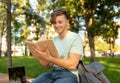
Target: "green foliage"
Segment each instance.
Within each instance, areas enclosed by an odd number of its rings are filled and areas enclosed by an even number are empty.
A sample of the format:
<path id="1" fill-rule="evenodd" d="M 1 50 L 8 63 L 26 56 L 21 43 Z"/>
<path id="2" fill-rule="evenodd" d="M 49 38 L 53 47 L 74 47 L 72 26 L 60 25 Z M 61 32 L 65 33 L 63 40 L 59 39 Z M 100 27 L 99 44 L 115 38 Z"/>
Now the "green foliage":
<path id="1" fill-rule="evenodd" d="M 24 13 L 26 17 L 25 20 L 28 26 L 32 26 L 32 24 L 35 28 L 36 26 L 36 32 L 35 30 L 36 36 L 36 38 L 34 39 L 38 40 L 39 39 L 38 36 L 44 33 L 46 26 L 46 22 L 45 22 L 43 17 L 39 16 L 39 13 L 34 12 L 33 9 L 29 9 L 28 7 L 28 9 L 25 7 L 23 7 L 23 8 L 25 12 Z"/>
<path id="2" fill-rule="evenodd" d="M 28 26 L 29 26 L 33 23 L 36 27 L 38 31 L 35 33 L 37 33 L 36 35 L 44 33 L 45 27 L 46 22 L 43 20 L 48 19 L 49 19 L 50 12 L 55 9 L 60 8 L 64 8 L 70 11 L 71 17 L 71 27 L 70 29 L 76 32 L 78 32 L 79 28 L 83 25 L 80 24 L 80 22 L 84 22 L 84 20 L 89 20 L 90 16 L 94 16 L 94 21 L 90 29 L 90 33 L 92 33 L 93 37 L 99 35 L 103 35 L 104 38 L 108 39 L 107 35 L 108 36 L 114 37 L 112 36 L 114 35 L 116 39 L 116 37 L 119 26 L 116 26 L 114 22 L 113 23 L 113 18 L 119 18 L 120 14 L 119 15 L 120 10 L 119 5 L 119 0 L 111 0 L 113 1 L 103 0 L 98 2 L 96 0 L 91 1 L 87 0 L 82 0 L 86 3 L 85 4 L 84 6 L 86 10 L 90 10 L 87 13 L 87 19 L 83 18 L 86 16 L 83 13 L 82 5 L 81 4 L 80 0 L 37 0 L 38 3 L 37 6 L 36 10 L 33 10 L 29 2 L 29 0 L 24 0 L 26 1 L 21 0 L 17 1 L 18 0 L 13 0 L 12 3 L 12 16 L 13 28 L 16 27 L 16 26 L 14 22 L 16 19 L 22 15 L 24 16 L 25 14 L 25 21 L 21 23 L 22 22 L 16 21 L 21 25 L 17 25 L 16 31 L 17 31 L 16 33 L 20 32 L 22 35 L 25 31 L 23 30 L 27 30 Z M 5 16 L 6 14 L 5 3 L 1 2 L 0 15 Z M 91 11 L 94 11 L 95 8 L 95 14 Z M 24 36 L 23 38 L 27 38 L 26 37 L 27 36 L 21 35 Z M 1 21 L 2 19 L 2 17 L 0 17 Z M 40 16 L 41 14 L 42 16 L 42 17 Z M 45 19 L 42 18 L 45 17 Z M 30 34 L 28 33 L 27 33 L 25 34 Z M 96 5 L 96 1 L 97 3 Z M 26 24 L 25 22 L 26 20 Z M 108 27 L 109 25 L 109 29 Z M 15 30 L 14 28 L 13 30 Z M 12 33 L 14 33 L 13 31 Z M 16 39 L 18 39 L 17 37 Z"/>
<path id="3" fill-rule="evenodd" d="M 120 46 L 116 44 L 114 47 L 113 52 L 118 52 L 120 48 Z"/>
<path id="4" fill-rule="evenodd" d="M 32 8 L 29 2 L 29 0 L 23 0 L 25 1 L 21 0 L 17 1 L 18 0 L 12 0 L 11 2 L 11 6 L 12 20 L 11 24 L 12 28 L 11 30 L 12 36 L 12 44 L 20 44 L 22 40 L 23 41 L 26 40 L 29 35 L 29 31 L 28 27 L 32 25 L 33 23 L 34 25 L 35 26 L 37 31 L 36 32 L 35 31 L 36 35 L 37 38 L 34 39 L 38 39 L 38 35 L 40 36 L 40 35 L 44 33 L 45 29 L 46 23 L 44 20 L 44 18 L 40 16 L 39 12 L 35 12 Z M 2 26 L 2 20 L 6 19 L 7 14 L 5 13 L 7 12 L 6 5 L 6 1 L 4 0 L 5 1 L 0 1 L 0 12 L 1 10 L 0 15 L 0 26 Z M 4 26 L 6 29 L 6 22 L 5 20 Z M 5 33 L 4 34 L 5 36 Z"/>
<path id="5" fill-rule="evenodd" d="M 20 36 L 21 35 L 17 35 L 20 34 L 22 31 L 21 26 L 22 28 L 22 23 L 21 23 L 17 20 L 16 19 L 14 20 L 13 20 L 12 24 L 13 22 L 12 31 L 13 38 L 12 42 L 13 44 L 17 44 L 22 42 L 22 40 Z"/>
<path id="6" fill-rule="evenodd" d="M 95 43 L 95 47 L 96 51 L 101 52 L 107 52 L 109 49 L 109 44 L 105 43 L 107 42 L 96 41 Z"/>
<path id="7" fill-rule="evenodd" d="M 109 38 L 107 37 L 112 38 L 116 39 L 118 34 L 118 28 L 120 28 L 120 25 L 117 25 L 115 21 L 114 23 L 114 18 L 120 17 L 120 14 L 117 13 L 120 13 L 120 7 L 119 9 L 120 4 L 118 0 L 114 0 L 110 1 L 106 0 L 104 0 L 100 2 L 98 6 L 98 10 L 97 8 L 96 13 L 97 14 L 96 19 L 100 19 L 99 20 L 101 23 L 100 28 L 101 26 L 101 30 L 100 30 L 103 37 L 105 39 L 108 41 L 107 39 Z"/>

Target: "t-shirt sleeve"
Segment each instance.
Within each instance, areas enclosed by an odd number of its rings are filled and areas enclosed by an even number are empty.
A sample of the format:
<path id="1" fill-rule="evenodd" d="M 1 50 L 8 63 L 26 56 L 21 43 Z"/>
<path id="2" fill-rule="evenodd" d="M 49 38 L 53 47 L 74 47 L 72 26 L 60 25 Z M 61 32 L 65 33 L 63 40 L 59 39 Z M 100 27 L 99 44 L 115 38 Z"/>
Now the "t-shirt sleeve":
<path id="1" fill-rule="evenodd" d="M 83 55 L 83 42 L 81 38 L 79 37 L 75 39 L 74 39 L 72 43 L 72 46 L 70 51 L 71 53 L 75 53 L 78 54 Z"/>

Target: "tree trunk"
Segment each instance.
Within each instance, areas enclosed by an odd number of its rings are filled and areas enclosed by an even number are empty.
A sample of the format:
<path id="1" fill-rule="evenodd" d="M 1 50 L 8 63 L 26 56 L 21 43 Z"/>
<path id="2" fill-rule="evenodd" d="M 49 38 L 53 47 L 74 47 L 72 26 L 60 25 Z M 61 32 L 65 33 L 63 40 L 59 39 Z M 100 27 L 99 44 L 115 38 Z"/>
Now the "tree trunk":
<path id="1" fill-rule="evenodd" d="M 12 67 L 12 61 L 11 52 L 12 54 L 11 47 L 11 0 L 8 0 L 7 3 L 7 52 L 8 64 L 8 68 Z"/>
<path id="2" fill-rule="evenodd" d="M 93 1 L 95 2 L 91 1 L 87 0 L 88 1 L 84 0 L 80 0 L 81 4 L 81 5 L 83 12 L 84 15 L 86 28 L 88 37 L 90 50 L 91 54 L 91 62 L 95 61 L 95 54 L 94 41 L 94 35 L 90 32 L 92 25 L 94 21 L 94 15 L 96 11 L 95 11 L 97 7 L 98 1 L 100 0 Z"/>
<path id="3" fill-rule="evenodd" d="M 88 32 L 88 37 L 90 50 L 91 54 L 91 62 L 95 61 L 95 54 L 94 41 L 94 37 L 92 37 Z"/>
<path id="4" fill-rule="evenodd" d="M 90 31 L 91 28 L 93 23 L 93 17 L 92 17 L 88 19 L 87 15 L 85 18 L 87 33 L 88 31 L 88 37 L 90 50 L 91 56 L 91 62 L 95 61 L 95 54 L 94 41 L 94 35 L 92 35 L 92 33 Z"/>

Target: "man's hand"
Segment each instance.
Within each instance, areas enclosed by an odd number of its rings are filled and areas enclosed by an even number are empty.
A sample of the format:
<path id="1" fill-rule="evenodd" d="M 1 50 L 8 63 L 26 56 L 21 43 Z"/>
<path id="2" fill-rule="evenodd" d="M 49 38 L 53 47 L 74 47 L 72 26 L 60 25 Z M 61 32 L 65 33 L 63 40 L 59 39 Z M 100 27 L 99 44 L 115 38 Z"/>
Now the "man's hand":
<path id="1" fill-rule="evenodd" d="M 30 49 L 30 50 L 33 56 L 37 58 L 38 60 L 39 58 L 40 63 L 44 66 L 48 68 L 49 68 L 53 65 L 50 61 L 50 57 L 52 57 L 50 54 L 49 50 L 48 50 L 46 46 L 44 52 L 38 50 L 37 48 L 33 47 L 31 48 Z"/>
<path id="2" fill-rule="evenodd" d="M 47 68 L 50 68 L 54 65 L 51 63 L 41 59 L 40 62 L 43 66 Z"/>
<path id="3" fill-rule="evenodd" d="M 31 48 L 30 49 L 30 50 L 33 56 L 39 59 L 43 59 L 47 61 L 49 61 L 49 59 L 51 56 L 49 51 L 46 46 L 44 52 L 38 50 L 37 48 L 33 47 Z"/>

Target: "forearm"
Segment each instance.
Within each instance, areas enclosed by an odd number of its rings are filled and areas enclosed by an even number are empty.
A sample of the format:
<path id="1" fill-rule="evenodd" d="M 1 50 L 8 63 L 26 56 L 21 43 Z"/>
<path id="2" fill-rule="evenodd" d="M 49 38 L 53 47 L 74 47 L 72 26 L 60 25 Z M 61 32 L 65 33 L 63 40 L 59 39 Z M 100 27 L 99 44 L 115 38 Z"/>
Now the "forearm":
<path id="1" fill-rule="evenodd" d="M 79 61 L 80 57 L 80 55 L 74 55 L 76 56 L 72 55 L 71 56 L 69 59 L 61 59 L 52 57 L 50 58 L 50 62 L 52 62 L 52 63 L 57 65 L 66 69 L 72 69 L 70 70 L 75 69 L 76 69 L 76 67 Z"/>
<path id="2" fill-rule="evenodd" d="M 69 59 L 64 60 L 66 59 L 59 59 L 53 58 L 51 62 L 57 65 L 66 69 L 75 69 L 75 65 L 74 67 L 71 62 L 70 63 Z"/>

